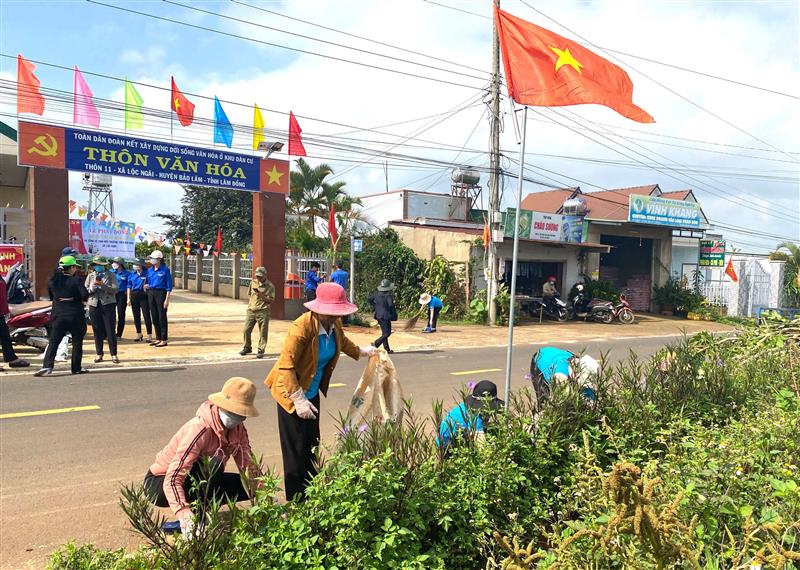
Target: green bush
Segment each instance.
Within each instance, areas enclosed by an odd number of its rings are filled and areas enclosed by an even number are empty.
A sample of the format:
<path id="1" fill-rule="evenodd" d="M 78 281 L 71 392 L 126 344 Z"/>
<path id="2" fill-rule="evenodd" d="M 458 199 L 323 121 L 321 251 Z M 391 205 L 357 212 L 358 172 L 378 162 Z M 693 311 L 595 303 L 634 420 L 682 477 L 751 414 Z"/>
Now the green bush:
<path id="1" fill-rule="evenodd" d="M 672 307 L 676 314 L 684 316 L 690 312 L 695 312 L 701 309 L 705 303 L 705 298 L 699 293 L 686 288 L 681 283 L 677 278 L 671 277 L 667 282 L 662 285 L 653 286 L 652 302 L 662 307 Z"/>
<path id="2" fill-rule="evenodd" d="M 610 281 L 594 280 L 585 277 L 583 282 L 584 288 L 584 295 L 586 299 L 600 299 L 610 301 L 614 303 L 618 303 L 620 296 L 620 292 Z M 572 299 L 577 293 L 577 283 L 571 289 L 568 295 L 568 299 Z"/>

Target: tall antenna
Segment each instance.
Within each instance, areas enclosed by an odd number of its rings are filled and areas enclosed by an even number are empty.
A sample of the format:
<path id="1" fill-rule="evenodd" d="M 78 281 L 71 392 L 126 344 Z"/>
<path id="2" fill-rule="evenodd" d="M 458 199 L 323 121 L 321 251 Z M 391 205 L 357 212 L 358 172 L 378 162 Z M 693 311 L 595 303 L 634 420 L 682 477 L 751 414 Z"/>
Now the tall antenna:
<path id="1" fill-rule="evenodd" d="M 83 190 L 89 192 L 88 205 L 88 211 L 91 213 L 97 212 L 98 215 L 106 214 L 109 218 L 114 218 L 114 210 L 112 190 L 112 175 L 86 172 L 83 176 Z"/>

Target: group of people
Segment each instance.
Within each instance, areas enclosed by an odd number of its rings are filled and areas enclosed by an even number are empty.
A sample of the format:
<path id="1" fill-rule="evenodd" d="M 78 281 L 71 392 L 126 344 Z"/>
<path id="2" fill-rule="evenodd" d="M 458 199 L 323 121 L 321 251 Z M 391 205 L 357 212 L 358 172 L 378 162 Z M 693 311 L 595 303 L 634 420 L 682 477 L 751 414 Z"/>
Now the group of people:
<path id="1" fill-rule="evenodd" d="M 166 347 L 168 339 L 168 321 L 167 314 L 173 283 L 171 272 L 163 262 L 163 253 L 156 249 L 149 257 L 150 267 L 141 259 L 134 260 L 131 271 L 127 269 L 123 259 L 116 257 L 110 262 L 104 257 L 97 255 L 92 258 L 88 273 L 85 278 L 80 275 L 75 249 L 64 248 L 58 267 L 48 284 L 51 299 L 53 320 L 42 367 L 34 376 L 43 376 L 53 373 L 56 353 L 61 342 L 68 333 L 72 340 L 71 372 L 78 375 L 89 371 L 82 366 L 83 342 L 87 330 L 84 303 L 89 306 L 89 315 L 95 342 L 96 364 L 105 359 L 104 348 L 107 342 L 112 363 L 120 363 L 117 342 L 124 332 L 127 306 L 131 306 L 136 332 L 135 342 L 145 341 L 141 324 L 144 319 L 147 340 L 153 347 Z"/>

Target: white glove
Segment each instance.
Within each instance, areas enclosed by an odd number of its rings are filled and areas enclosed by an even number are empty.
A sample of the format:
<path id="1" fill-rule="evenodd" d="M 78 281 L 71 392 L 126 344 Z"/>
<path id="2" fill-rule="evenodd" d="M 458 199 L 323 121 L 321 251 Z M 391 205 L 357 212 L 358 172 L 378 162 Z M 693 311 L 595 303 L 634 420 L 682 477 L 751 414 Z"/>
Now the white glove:
<path id="1" fill-rule="evenodd" d="M 195 525 L 193 516 L 189 516 L 185 517 L 180 520 L 181 528 L 181 532 L 183 537 L 188 540 L 194 537 Z"/>
<path id="2" fill-rule="evenodd" d="M 371 357 L 377 354 L 379 350 L 375 347 L 371 345 L 370 345 L 366 347 L 360 347 L 360 356 L 365 357 Z"/>
<path id="3" fill-rule="evenodd" d="M 290 395 L 290 398 L 293 402 L 298 416 L 303 419 L 316 419 L 318 412 L 318 410 L 307 398 L 302 388 Z"/>

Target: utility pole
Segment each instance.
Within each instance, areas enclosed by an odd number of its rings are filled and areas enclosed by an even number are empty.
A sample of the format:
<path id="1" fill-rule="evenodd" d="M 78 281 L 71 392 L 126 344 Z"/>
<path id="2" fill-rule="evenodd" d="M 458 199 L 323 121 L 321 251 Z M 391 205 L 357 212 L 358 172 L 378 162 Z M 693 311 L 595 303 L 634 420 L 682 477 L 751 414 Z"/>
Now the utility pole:
<path id="1" fill-rule="evenodd" d="M 490 325 L 496 325 L 497 311 L 494 300 L 497 292 L 498 278 L 497 244 L 494 240 L 495 231 L 499 228 L 499 223 L 495 223 L 495 217 L 500 213 L 500 145 L 499 141 L 500 121 L 500 58 L 498 32 L 496 22 L 493 18 L 492 69 L 491 102 L 490 131 L 490 165 L 488 223 L 490 230 L 490 241 L 488 255 L 488 268 L 487 298 L 489 321 Z M 499 8 L 501 0 L 494 0 L 495 7 Z"/>

